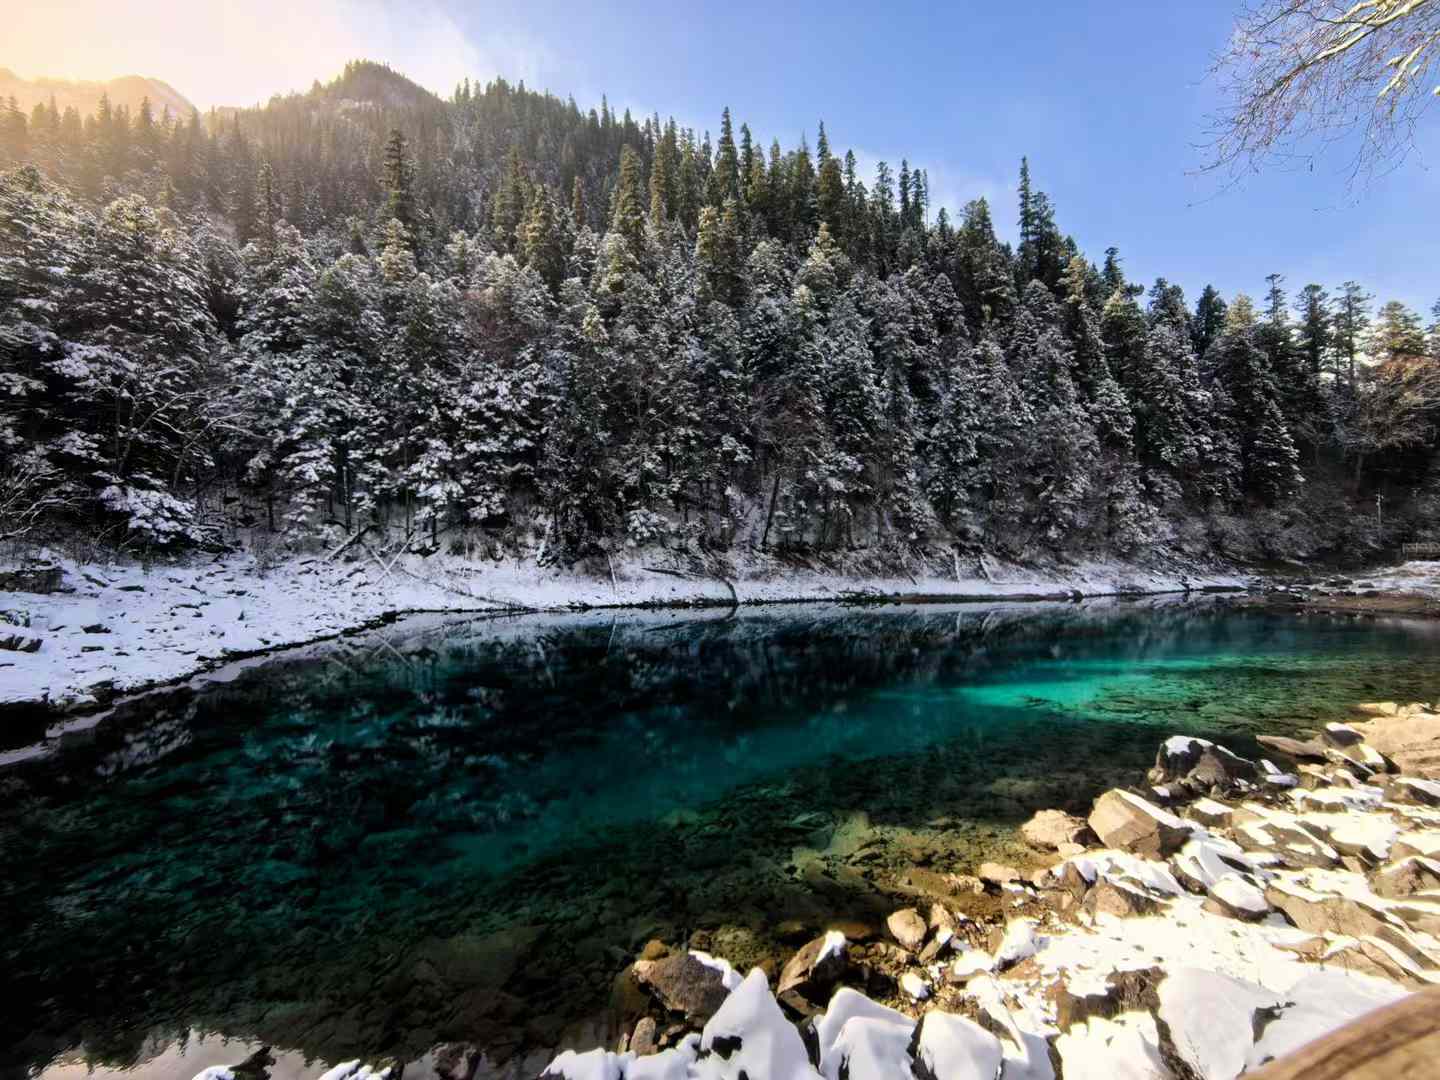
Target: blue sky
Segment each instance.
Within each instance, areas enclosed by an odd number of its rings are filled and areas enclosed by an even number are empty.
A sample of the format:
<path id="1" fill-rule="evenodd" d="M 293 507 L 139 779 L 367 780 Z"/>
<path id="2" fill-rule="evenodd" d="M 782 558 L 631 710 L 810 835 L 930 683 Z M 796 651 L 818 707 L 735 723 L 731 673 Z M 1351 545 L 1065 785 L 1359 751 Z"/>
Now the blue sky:
<path id="1" fill-rule="evenodd" d="M 0 59 L 26 74 L 105 76 L 134 72 L 166 78 L 200 105 L 247 104 L 333 76 L 348 57 L 382 59 L 443 94 L 465 73 L 483 81 L 497 74 L 592 105 L 606 92 L 612 104 L 714 130 L 725 104 L 766 142 L 777 135 L 788 148 L 824 118 L 834 147 L 853 148 L 868 168 L 883 157 L 897 167 L 901 156 L 928 169 L 935 196 L 953 207 L 986 194 L 1002 236 L 1015 235 L 1014 190 L 1019 157 L 1028 153 L 1035 181 L 1056 203 L 1059 224 L 1096 260 L 1110 243 L 1120 247 L 1131 277 L 1148 281 L 1160 273 L 1182 284 L 1193 301 L 1203 284 L 1260 294 L 1267 272 L 1284 272 L 1291 293 L 1310 280 L 1332 287 L 1353 276 L 1383 300 L 1397 297 L 1426 312 L 1440 294 L 1440 261 L 1435 258 L 1440 178 L 1440 101 L 1421 132 L 1423 154 L 1362 190 L 1348 190 L 1343 151 L 1306 173 L 1272 171 L 1226 191 L 1213 177 L 1195 176 L 1215 91 L 1205 78 L 1211 55 L 1226 42 L 1238 0 L 1167 4 L 1129 0 L 1068 4 L 890 3 L 848 8 L 838 2 L 604 3 L 597 0 L 350 0 L 150 0 L 123 6 L 100 0 L 48 0 L 11 15 Z"/>
<path id="2" fill-rule="evenodd" d="M 853 9 L 832 3 L 627 4 L 620 11 L 601 4 L 540 2 L 456 6 L 458 24 L 481 39 L 488 28 L 532 49 L 523 63 L 532 82 L 587 103 L 605 91 L 616 106 L 660 110 L 714 129 L 723 104 L 766 140 L 777 134 L 787 147 L 824 118 L 833 146 L 854 148 L 863 160 L 908 158 L 928 169 L 935 194 L 953 207 L 980 193 L 989 197 L 1001 234 L 1014 235 L 1014 193 L 1019 157 L 1028 153 L 1035 181 L 1055 201 L 1059 223 L 1095 259 L 1112 243 L 1120 248 L 1131 276 L 1148 281 L 1160 273 L 1184 285 L 1192 300 L 1206 282 L 1259 295 L 1271 270 L 1283 273 L 1292 292 L 1310 280 L 1333 286 L 1353 276 L 1382 299 L 1400 298 L 1426 311 L 1440 294 L 1440 264 L 1436 252 L 1440 175 L 1417 155 L 1400 171 L 1357 191 L 1346 188 L 1348 157 L 1339 153 L 1311 172 L 1275 171 L 1225 191 L 1214 176 L 1194 176 L 1216 92 L 1206 78 L 1211 55 L 1225 43 L 1235 11 L 1229 2 L 1163 5 L 1153 3 L 870 5 Z M 1424 133 L 1440 162 L 1439 106 Z"/>

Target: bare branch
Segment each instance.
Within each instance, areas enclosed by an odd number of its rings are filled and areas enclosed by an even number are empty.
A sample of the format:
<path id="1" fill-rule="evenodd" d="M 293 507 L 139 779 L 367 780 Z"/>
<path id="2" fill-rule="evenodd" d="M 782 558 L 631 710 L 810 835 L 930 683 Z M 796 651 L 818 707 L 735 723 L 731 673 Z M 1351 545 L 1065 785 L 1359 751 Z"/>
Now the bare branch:
<path id="1" fill-rule="evenodd" d="M 1343 139 L 1361 136 L 1350 166 L 1350 182 L 1399 165 L 1414 148 L 1414 129 L 1424 109 L 1440 91 L 1427 78 L 1440 53 L 1440 3 L 1435 0 L 1360 0 L 1350 3 L 1327 0 L 1262 0 L 1241 10 L 1230 44 L 1211 69 L 1228 103 L 1212 121 L 1206 171 L 1227 171 L 1233 179 L 1273 162 L 1312 166 L 1318 154 Z"/>

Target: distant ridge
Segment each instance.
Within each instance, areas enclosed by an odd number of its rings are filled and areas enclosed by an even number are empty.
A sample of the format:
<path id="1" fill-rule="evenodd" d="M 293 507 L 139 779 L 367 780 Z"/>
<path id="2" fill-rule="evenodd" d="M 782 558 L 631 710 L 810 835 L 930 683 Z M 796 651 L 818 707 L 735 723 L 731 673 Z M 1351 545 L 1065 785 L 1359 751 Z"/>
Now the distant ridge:
<path id="1" fill-rule="evenodd" d="M 95 113 L 103 94 L 108 94 L 113 106 L 127 106 L 132 113 L 139 109 L 142 101 L 148 97 L 157 120 L 167 108 L 176 117 L 187 117 L 195 106 L 172 86 L 162 80 L 134 75 L 128 75 L 106 81 L 69 80 L 44 77 L 26 79 L 5 68 L 0 68 L 0 102 L 14 97 L 19 107 L 28 113 L 38 103 L 49 103 L 52 97 L 61 112 L 72 105 L 83 117 Z"/>

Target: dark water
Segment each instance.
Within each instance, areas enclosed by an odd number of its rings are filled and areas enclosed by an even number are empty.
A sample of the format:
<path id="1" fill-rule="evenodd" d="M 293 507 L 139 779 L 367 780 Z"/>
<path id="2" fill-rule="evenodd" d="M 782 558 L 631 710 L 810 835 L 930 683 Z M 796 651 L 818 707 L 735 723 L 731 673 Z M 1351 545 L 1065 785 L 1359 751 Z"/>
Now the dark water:
<path id="1" fill-rule="evenodd" d="M 487 1046 L 495 1059 L 605 1035 L 615 976 L 649 937 L 704 942 L 742 966 L 778 955 L 778 922 L 877 917 L 925 872 L 966 871 L 983 858 L 1019 856 L 1012 829 L 1038 807 L 1084 808 L 1103 786 L 1136 781 L 1164 735 L 1193 731 L 1251 753 L 1253 731 L 1289 731 L 1345 715 L 1354 701 L 1436 697 L 1440 625 L 1251 613 L 1198 603 L 1009 608 L 779 609 L 728 619 L 678 614 L 413 624 L 252 668 L 228 683 L 151 698 L 46 757 L 0 770 L 0 953 L 7 988 L 0 1016 L 0 1072 L 17 1076 L 63 1061 L 108 1068 L 139 1066 L 188 1030 L 287 1047 L 315 1060 L 414 1058 L 436 1042 L 458 1038 Z"/>

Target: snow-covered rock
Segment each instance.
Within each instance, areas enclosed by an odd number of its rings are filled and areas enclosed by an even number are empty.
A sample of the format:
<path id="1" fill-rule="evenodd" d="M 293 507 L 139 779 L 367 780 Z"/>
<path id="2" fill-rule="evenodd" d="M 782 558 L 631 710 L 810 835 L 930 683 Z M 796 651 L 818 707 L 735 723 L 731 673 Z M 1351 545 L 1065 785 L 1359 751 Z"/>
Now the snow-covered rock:
<path id="1" fill-rule="evenodd" d="M 969 1019 L 932 1009 L 923 1016 L 916 1030 L 912 1069 L 915 1080 L 991 1080 L 999 1075 L 1005 1058 L 1000 1043 L 995 1036 Z"/>
<path id="2" fill-rule="evenodd" d="M 720 1008 L 704 1027 L 699 1044 L 699 1057 L 694 1075 L 703 1080 L 738 1080 L 742 1077 L 767 1077 L 776 1080 L 812 1080 L 814 1074 L 800 1033 L 785 1016 L 771 993 L 764 973 L 756 968 L 729 995 Z"/>
<path id="3" fill-rule="evenodd" d="M 1235 918 L 1250 921 L 1262 919 L 1270 912 L 1271 908 L 1263 889 L 1247 876 L 1237 873 L 1232 873 L 1222 877 L 1211 885 L 1208 892 L 1205 910 Z"/>
<path id="4" fill-rule="evenodd" d="M 1203 1080 L 1232 1080 L 1244 1070 L 1252 1048 L 1257 1012 L 1272 1008 L 1280 1002 L 1276 995 L 1256 985 L 1218 973 L 1194 968 L 1181 968 L 1169 972 L 1158 988 L 1160 1033 L 1171 1045 L 1175 1055 Z"/>

